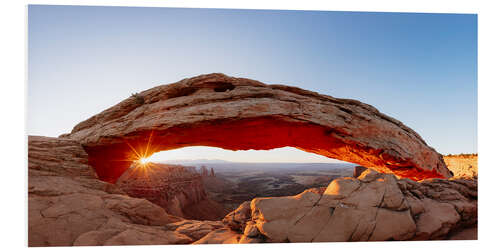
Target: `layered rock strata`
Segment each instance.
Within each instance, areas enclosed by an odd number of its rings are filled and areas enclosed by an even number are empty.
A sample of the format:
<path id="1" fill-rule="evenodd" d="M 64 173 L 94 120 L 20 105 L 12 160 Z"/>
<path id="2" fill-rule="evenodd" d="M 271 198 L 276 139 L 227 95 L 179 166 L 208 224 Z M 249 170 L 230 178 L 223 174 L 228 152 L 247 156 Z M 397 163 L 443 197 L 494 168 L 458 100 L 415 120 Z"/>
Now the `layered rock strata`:
<path id="1" fill-rule="evenodd" d="M 138 198 L 144 198 L 164 208 L 167 213 L 184 218 L 191 219 L 208 219 L 215 220 L 223 218 L 229 212 L 216 202 L 209 199 L 205 190 L 202 179 L 203 177 L 196 171 L 195 167 L 191 167 L 153 163 L 140 164 L 136 163 L 131 167 L 117 180 L 116 185 L 130 196 Z"/>
<path id="2" fill-rule="evenodd" d="M 75 126 L 71 132 L 61 136 L 81 142 L 89 156 L 89 164 L 93 166 L 101 180 L 113 182 L 140 156 L 148 156 L 155 152 L 189 146 L 211 146 L 231 150 L 268 149 L 288 146 L 328 157 L 359 164 L 379 171 L 417 180 L 429 178 L 448 178 L 452 176 L 439 153 L 427 145 L 417 133 L 399 121 L 380 112 L 376 108 L 355 100 L 336 98 L 297 88 L 283 85 L 268 85 L 251 79 L 230 77 L 222 74 L 208 74 L 149 89 L 134 95 Z"/>
<path id="3" fill-rule="evenodd" d="M 207 198 L 200 175 L 181 166 L 171 166 L 162 164 L 149 163 L 145 164 L 136 164 L 127 170 L 118 180 L 115 184 L 132 197 L 144 198 L 164 208 L 170 214 L 182 217 L 186 217 L 182 211 L 185 207 L 194 205 Z"/>

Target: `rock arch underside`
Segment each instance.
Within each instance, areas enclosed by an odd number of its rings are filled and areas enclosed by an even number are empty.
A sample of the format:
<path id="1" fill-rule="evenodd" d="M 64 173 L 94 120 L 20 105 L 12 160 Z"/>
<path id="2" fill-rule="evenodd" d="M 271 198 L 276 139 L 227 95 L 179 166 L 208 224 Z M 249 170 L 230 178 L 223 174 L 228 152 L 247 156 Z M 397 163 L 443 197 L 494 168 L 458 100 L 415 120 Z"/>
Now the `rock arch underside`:
<path id="1" fill-rule="evenodd" d="M 356 100 L 336 98 L 297 88 L 283 85 L 268 85 L 251 79 L 230 77 L 222 74 L 208 74 L 182 80 L 175 83 L 158 86 L 133 95 L 114 106 L 76 125 L 71 132 L 60 137 L 75 139 L 82 144 L 89 156 L 89 164 L 93 166 L 101 180 L 113 182 L 128 168 L 137 155 L 148 156 L 156 152 L 189 146 L 212 146 L 230 150 L 269 149 L 288 146 L 324 156 L 354 163 L 385 173 L 392 173 L 398 176 L 419 180 L 430 178 L 447 178 L 452 176 L 439 153 L 427 145 L 417 133 L 399 121 L 380 112 L 376 108 Z"/>

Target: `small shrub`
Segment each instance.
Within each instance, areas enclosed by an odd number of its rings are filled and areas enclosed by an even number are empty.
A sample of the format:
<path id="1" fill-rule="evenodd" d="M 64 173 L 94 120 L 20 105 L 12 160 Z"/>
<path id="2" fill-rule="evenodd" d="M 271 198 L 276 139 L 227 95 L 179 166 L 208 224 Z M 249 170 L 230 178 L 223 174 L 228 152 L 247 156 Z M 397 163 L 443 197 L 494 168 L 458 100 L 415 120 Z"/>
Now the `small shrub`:
<path id="1" fill-rule="evenodd" d="M 145 103 L 145 100 L 143 96 L 142 96 L 137 93 L 134 93 L 130 96 L 136 99 L 135 100 L 138 104 L 142 104 L 141 105 Z"/>

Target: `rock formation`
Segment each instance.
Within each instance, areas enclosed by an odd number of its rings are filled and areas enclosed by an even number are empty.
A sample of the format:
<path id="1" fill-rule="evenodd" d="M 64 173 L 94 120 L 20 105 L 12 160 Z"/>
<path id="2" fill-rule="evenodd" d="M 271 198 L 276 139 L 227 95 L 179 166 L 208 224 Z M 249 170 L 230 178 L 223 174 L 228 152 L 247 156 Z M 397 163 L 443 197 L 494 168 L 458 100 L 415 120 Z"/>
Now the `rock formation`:
<path id="1" fill-rule="evenodd" d="M 137 94 L 75 126 L 71 133 L 56 138 L 28 136 L 28 246 L 114 245 L 241 243 L 406 240 L 461 239 L 475 233 L 474 226 L 477 222 L 477 178 L 453 178 L 441 155 L 425 143 L 418 134 L 398 121 L 381 113 L 372 106 L 353 100 L 335 98 L 285 85 L 267 85 L 250 79 L 229 77 L 221 74 L 210 74 L 183 80 L 173 84 L 159 86 Z M 232 150 L 267 149 L 290 146 L 309 152 L 359 164 L 368 168 L 356 178 L 340 178 L 333 181 L 325 188 L 313 188 L 295 196 L 256 198 L 243 204 L 220 221 L 191 220 L 168 214 L 164 208 L 145 199 L 130 197 L 120 186 L 126 190 L 128 186 L 114 184 L 121 175 L 138 159 L 159 151 L 195 145 L 213 146 Z M 183 215 L 204 212 L 190 206 L 181 207 Z M 169 196 L 180 197 L 179 192 L 171 192 Z"/>
<path id="2" fill-rule="evenodd" d="M 183 147 L 200 145 L 217 147 L 232 150 L 269 149 L 289 146 L 328 157 L 355 163 L 386 173 L 392 173 L 398 176 L 419 180 L 430 178 L 448 178 L 452 176 L 443 161 L 442 156 L 426 144 L 418 134 L 400 122 L 380 112 L 373 107 L 355 100 L 336 98 L 297 88 L 283 85 L 269 85 L 250 79 L 229 77 L 222 74 L 210 74 L 182 80 L 176 83 L 156 87 L 134 95 L 75 126 L 70 134 L 65 134 L 60 137 L 76 140 L 82 144 L 89 157 L 89 164 L 93 166 L 101 180 L 113 182 L 140 156 L 148 156 L 155 152 Z"/>
<path id="3" fill-rule="evenodd" d="M 477 179 L 454 179 L 448 180 L 433 179 L 417 182 L 407 179 L 396 179 L 393 175 L 376 173 L 370 170 L 364 171 L 359 178 L 346 178 L 334 180 L 327 188 L 310 189 L 296 196 L 260 198 L 244 203 L 236 210 L 227 215 L 223 221 L 208 221 L 188 220 L 170 215 L 161 207 L 145 199 L 133 198 L 125 194 L 117 185 L 98 180 L 93 169 L 88 163 L 88 156 L 79 142 L 70 139 L 28 136 L 28 246 L 116 245 L 232 243 L 326 241 L 344 240 L 431 239 L 451 238 L 464 239 L 464 231 L 456 231 L 463 227 L 475 224 L 477 220 Z"/>
<path id="4" fill-rule="evenodd" d="M 353 173 L 353 177 L 356 178 L 360 176 L 362 172 L 363 172 L 368 168 L 361 166 L 355 166 L 354 169 Z"/>
<path id="5" fill-rule="evenodd" d="M 243 203 L 238 209 L 227 215 L 223 222 L 235 232 L 240 234 L 240 243 L 247 242 L 324 242 L 347 241 L 421 240 L 446 239 L 454 232 L 477 224 L 477 180 L 452 179 L 448 180 L 433 179 L 417 182 L 407 179 L 397 179 L 393 174 L 382 174 L 369 169 L 365 171 L 357 178 L 344 178 L 333 180 L 323 193 L 317 189 L 307 190 L 295 196 L 262 198 L 256 198 L 249 202 Z M 234 235 L 226 235 L 232 239 Z"/>
<path id="6" fill-rule="evenodd" d="M 138 198 L 144 198 L 162 207 L 169 214 L 189 219 L 208 219 L 215 220 L 220 219 L 226 215 L 228 211 L 219 204 L 214 201 L 209 200 L 204 187 L 201 175 L 194 170 L 194 167 L 186 167 L 182 166 L 153 163 L 135 164 L 130 168 L 117 180 L 116 185 L 130 196 Z"/>
<path id="7" fill-rule="evenodd" d="M 455 177 L 470 178 L 478 178 L 478 158 L 477 154 L 475 155 L 452 155 L 444 156 L 444 160 L 449 170 L 453 172 Z"/>
<path id="8" fill-rule="evenodd" d="M 207 167 L 205 166 L 201 166 L 200 169 L 200 173 L 202 177 L 206 177 L 209 176 Z"/>

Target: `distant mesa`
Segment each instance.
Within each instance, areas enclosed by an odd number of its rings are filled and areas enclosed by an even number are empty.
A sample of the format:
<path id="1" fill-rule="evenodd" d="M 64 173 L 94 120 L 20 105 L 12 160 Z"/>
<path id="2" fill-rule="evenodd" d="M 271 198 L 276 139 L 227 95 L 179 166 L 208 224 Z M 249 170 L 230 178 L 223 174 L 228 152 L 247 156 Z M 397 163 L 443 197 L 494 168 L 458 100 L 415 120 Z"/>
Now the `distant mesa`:
<path id="1" fill-rule="evenodd" d="M 430 178 L 448 178 L 453 175 L 447 168 L 441 155 L 432 148 L 414 131 L 399 121 L 380 112 L 376 108 L 356 100 L 335 98 L 299 88 L 282 85 L 268 85 L 251 79 L 230 77 L 223 74 L 214 73 L 181 80 L 175 83 L 155 87 L 136 94 L 76 125 L 71 133 L 60 136 L 78 141 L 82 144 L 89 157 L 89 164 L 93 166 L 101 180 L 113 182 L 130 166 L 137 152 L 148 156 L 156 152 L 190 146 L 209 146 L 232 150 L 265 150 L 289 146 L 308 152 L 357 164 L 385 173 L 392 173 L 398 176 L 419 180 Z"/>

